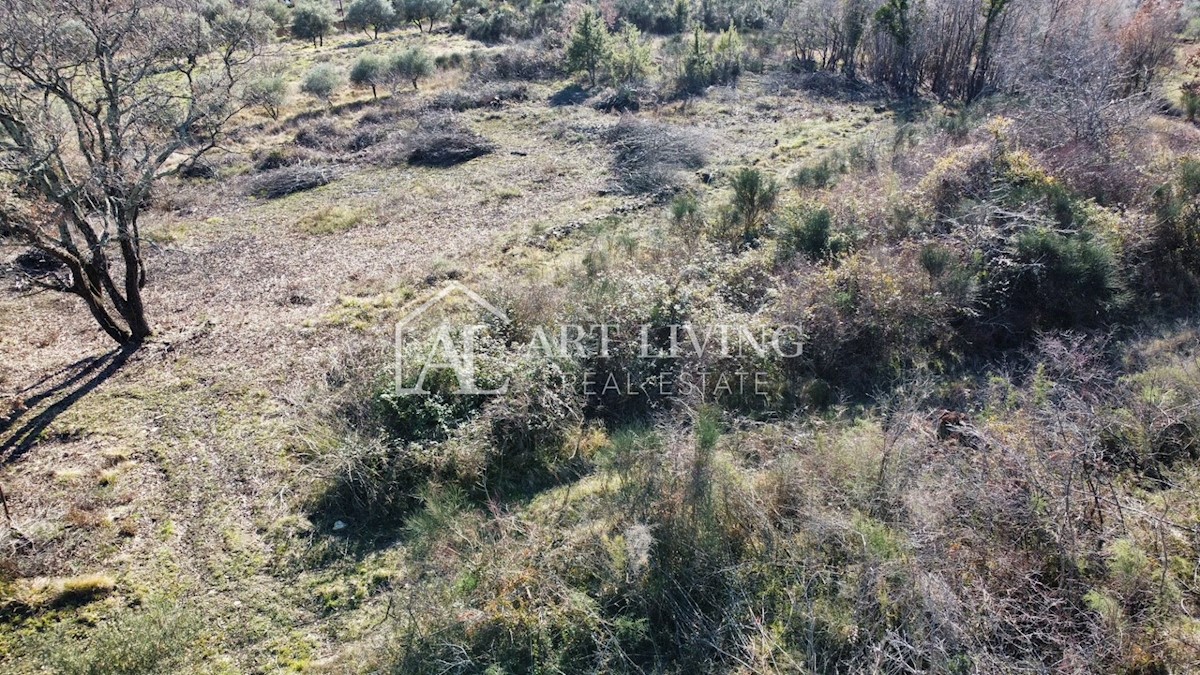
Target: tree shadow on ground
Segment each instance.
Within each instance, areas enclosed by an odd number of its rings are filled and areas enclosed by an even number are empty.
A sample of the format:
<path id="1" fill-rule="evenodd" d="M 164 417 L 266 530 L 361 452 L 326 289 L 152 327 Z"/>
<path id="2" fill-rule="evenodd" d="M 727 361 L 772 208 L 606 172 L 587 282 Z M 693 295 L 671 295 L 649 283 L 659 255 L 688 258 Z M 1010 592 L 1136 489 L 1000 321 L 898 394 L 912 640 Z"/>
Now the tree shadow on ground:
<path id="1" fill-rule="evenodd" d="M 0 467 L 15 462 L 39 441 L 43 432 L 61 415 L 123 367 L 138 347 L 132 346 L 118 348 L 99 356 L 84 358 L 44 378 L 19 393 L 25 396 L 22 408 L 0 419 Z"/>
<path id="2" fill-rule="evenodd" d="M 570 84 L 552 95 L 548 100 L 550 105 L 556 107 L 575 105 L 581 104 L 588 99 L 590 93 L 577 84 Z"/>

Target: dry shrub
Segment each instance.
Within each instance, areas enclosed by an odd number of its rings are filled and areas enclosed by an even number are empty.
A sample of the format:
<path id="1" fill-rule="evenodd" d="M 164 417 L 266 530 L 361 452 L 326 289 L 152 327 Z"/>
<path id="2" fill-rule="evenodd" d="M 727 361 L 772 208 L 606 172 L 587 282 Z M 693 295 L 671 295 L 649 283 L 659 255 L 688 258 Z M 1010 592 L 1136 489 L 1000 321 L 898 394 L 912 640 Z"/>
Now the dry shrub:
<path id="1" fill-rule="evenodd" d="M 182 165 L 179 169 L 178 174 L 181 178 L 192 180 L 200 180 L 213 179 L 218 177 L 218 168 L 211 162 L 202 158 L 200 158 Z"/>
<path id="2" fill-rule="evenodd" d="M 474 62 L 475 75 L 484 80 L 502 80 L 537 81 L 554 77 L 562 74 L 562 61 L 553 50 L 539 48 L 531 46 L 513 46 L 499 51 L 486 58 Z"/>
<path id="3" fill-rule="evenodd" d="M 927 275 L 917 262 L 915 253 L 905 252 L 901 255 L 877 250 L 851 254 L 835 268 L 819 268 L 795 280 L 796 293 L 790 295 L 773 310 L 782 325 L 802 325 L 808 338 L 802 358 L 789 360 L 787 366 L 794 378 L 816 377 L 858 393 L 867 392 L 909 367 L 922 364 L 932 358 L 942 358 L 954 342 L 952 323 L 958 311 L 946 296 L 929 292 Z"/>
<path id="4" fill-rule="evenodd" d="M 663 193 L 672 191 L 679 186 L 678 172 L 687 169 L 700 169 L 707 161 L 706 142 L 697 134 L 666 124 L 642 121 L 627 115 L 605 132 L 605 139 L 614 147 L 613 170 L 621 190 L 629 194 Z"/>
<path id="5" fill-rule="evenodd" d="M 592 107 L 603 112 L 635 112 L 641 109 L 643 92 L 634 87 L 622 85 L 616 88 L 606 88 L 595 97 Z"/>
<path id="6" fill-rule="evenodd" d="M 303 164 L 286 167 L 265 172 L 249 181 L 247 193 L 260 198 L 275 199 L 328 184 L 337 178 L 337 172 L 333 167 L 319 165 Z"/>
<path id="7" fill-rule="evenodd" d="M 340 151 L 346 144 L 346 132 L 333 121 L 325 117 L 302 125 L 296 132 L 293 141 L 298 147 L 329 152 Z"/>
<path id="8" fill-rule="evenodd" d="M 421 118 L 416 128 L 406 135 L 399 145 L 385 144 L 375 153 L 376 161 L 393 165 L 403 163 L 420 166 L 439 167 L 453 166 L 493 152 L 496 146 L 483 137 L 463 125 L 450 115 L 432 115 Z"/>
<path id="9" fill-rule="evenodd" d="M 516 83 L 470 83 L 467 87 L 441 92 L 430 103 L 431 108 L 458 112 L 485 107 L 498 107 L 508 103 L 525 101 L 528 97 L 528 86 L 522 82 Z"/>
<path id="10" fill-rule="evenodd" d="M 281 146 L 272 148 L 266 151 L 258 151 L 251 157 L 254 161 L 254 170 L 260 173 L 304 163 L 313 163 L 317 161 L 319 153 L 300 147 Z"/>
<path id="11" fill-rule="evenodd" d="M 940 215 L 951 215 L 964 200 L 986 198 L 989 194 L 996 176 L 995 163 L 996 146 L 988 143 L 970 145 L 957 149 L 939 159 L 933 169 L 922 178 L 918 190 L 934 213 Z"/>

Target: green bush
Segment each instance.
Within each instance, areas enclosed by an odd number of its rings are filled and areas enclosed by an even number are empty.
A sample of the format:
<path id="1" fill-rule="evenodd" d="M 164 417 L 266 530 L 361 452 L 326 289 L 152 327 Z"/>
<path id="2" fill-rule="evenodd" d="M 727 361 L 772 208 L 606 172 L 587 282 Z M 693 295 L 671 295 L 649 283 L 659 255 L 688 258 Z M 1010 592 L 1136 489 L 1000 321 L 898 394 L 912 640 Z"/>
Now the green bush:
<path id="1" fill-rule="evenodd" d="M 260 0 L 254 4 L 254 8 L 271 19 L 278 29 L 287 29 L 291 24 L 291 8 L 286 4 L 273 0 Z"/>
<path id="2" fill-rule="evenodd" d="M 1132 266 L 1137 288 L 1146 301 L 1165 310 L 1174 312 L 1191 310 L 1200 299 L 1200 161 L 1186 157 L 1180 164 L 1173 180 L 1157 189 L 1153 196 L 1153 220 L 1148 237 L 1129 249 L 1127 256 Z"/>
<path id="3" fill-rule="evenodd" d="M 611 53 L 608 33 L 603 21 L 596 13 L 590 10 L 585 11 L 575 26 L 566 55 L 567 68 L 571 72 L 587 72 L 591 86 L 596 86 L 598 70 L 606 61 Z"/>
<path id="4" fill-rule="evenodd" d="M 754 168 L 740 168 L 731 179 L 732 196 L 721 227 L 736 251 L 752 245 L 760 236 L 770 214 L 774 210 L 780 187 L 774 178 Z"/>
<path id="5" fill-rule="evenodd" d="M 1067 235 L 1043 228 L 1018 234 L 986 260 L 981 291 L 979 327 L 1000 326 L 1006 335 L 1019 338 L 1028 336 L 1035 330 L 1097 327 L 1106 323 L 1119 307 L 1121 284 L 1113 254 L 1104 243 L 1085 231 Z"/>
<path id="6" fill-rule="evenodd" d="M 714 68 L 708 44 L 703 38 L 699 27 L 694 29 L 690 46 L 683 58 L 680 70 L 676 80 L 676 87 L 679 93 L 685 95 L 693 95 L 701 92 L 715 82 Z"/>
<path id="7" fill-rule="evenodd" d="M 813 163 L 801 167 L 792 174 L 791 183 L 798 188 L 814 188 L 819 189 L 829 187 L 833 185 L 838 175 L 846 173 L 848 169 L 846 161 L 837 152 L 824 157 Z"/>
<path id="8" fill-rule="evenodd" d="M 672 228 L 677 235 L 692 244 L 698 239 L 702 232 L 704 225 L 704 220 L 699 201 L 693 193 L 685 192 L 674 197 L 671 204 L 671 220 Z"/>
<path id="9" fill-rule="evenodd" d="M 1194 122 L 1200 109 L 1200 81 L 1193 80 L 1187 83 L 1182 87 L 1181 94 L 1181 103 L 1185 111 L 1186 119 L 1190 122 Z"/>
<path id="10" fill-rule="evenodd" d="M 613 81 L 619 85 L 641 82 L 650 74 L 652 63 L 650 47 L 644 43 L 639 30 L 633 24 L 625 24 L 621 31 L 616 35 L 614 47 L 611 51 L 608 68 Z"/>
<path id="11" fill-rule="evenodd" d="M 301 85 L 301 91 L 329 104 L 333 96 L 342 85 L 343 81 L 343 75 L 337 68 L 329 64 L 320 64 L 311 69 L 304 78 Z"/>
<path id="12" fill-rule="evenodd" d="M 778 240 L 777 254 L 781 262 L 789 260 L 798 252 L 814 260 L 830 259 L 837 256 L 849 249 L 849 243 L 843 235 L 832 232 L 832 212 L 826 207 L 822 206 L 787 209 L 777 220 Z"/>
<path id="13" fill-rule="evenodd" d="M 922 267 L 932 278 L 936 279 L 942 277 L 952 265 L 954 259 L 951 251 L 945 247 L 934 244 L 929 244 L 922 248 L 919 259 Z"/>

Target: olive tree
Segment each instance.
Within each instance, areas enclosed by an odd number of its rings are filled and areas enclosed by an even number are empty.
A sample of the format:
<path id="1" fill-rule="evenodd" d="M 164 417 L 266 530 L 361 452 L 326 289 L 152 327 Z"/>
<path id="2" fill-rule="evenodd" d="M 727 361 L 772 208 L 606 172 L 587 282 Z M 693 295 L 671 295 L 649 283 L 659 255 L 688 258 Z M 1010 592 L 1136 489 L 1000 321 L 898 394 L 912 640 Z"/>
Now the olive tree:
<path id="1" fill-rule="evenodd" d="M 387 0 L 354 0 L 346 11 L 345 22 L 349 28 L 365 30 L 369 29 L 373 31 L 373 39 L 378 39 L 380 30 L 386 30 L 392 27 L 397 19 L 392 6 Z"/>
<path id="2" fill-rule="evenodd" d="M 389 58 L 387 66 L 387 77 L 391 79 L 393 94 L 399 84 L 410 82 L 415 91 L 418 87 L 418 81 L 433 74 L 434 68 L 433 62 L 424 50 L 414 47 L 395 54 Z"/>
<path id="3" fill-rule="evenodd" d="M 138 224 L 154 185 L 161 178 L 191 164 L 218 144 L 224 127 L 238 109 L 235 93 L 250 61 L 270 31 L 270 20 L 255 10 L 224 8 L 205 17 L 197 0 L 7 0 L 0 4 L 0 242 L 34 248 L 57 263 L 57 272 L 33 280 L 42 287 L 79 296 L 104 332 L 121 345 L 139 344 L 152 333 L 142 297 L 146 279 Z"/>
<path id="4" fill-rule="evenodd" d="M 352 84 L 360 87 L 368 85 L 371 89 L 373 98 L 377 98 L 377 87 L 381 84 L 385 84 L 387 64 L 381 56 L 367 54 L 359 58 L 352 67 L 349 77 Z"/>
<path id="5" fill-rule="evenodd" d="M 419 31 L 424 31 L 423 21 L 429 19 L 429 33 L 433 31 L 436 21 L 443 19 L 450 11 L 452 4 L 449 0 L 393 0 L 393 4 L 396 14 L 404 20 L 412 23 L 418 27 Z"/>
<path id="6" fill-rule="evenodd" d="M 334 18 L 330 8 L 323 3 L 306 2 L 297 5 L 292 12 L 291 32 L 294 38 L 305 40 L 311 40 L 314 47 L 323 45 L 323 38 L 333 30 Z"/>

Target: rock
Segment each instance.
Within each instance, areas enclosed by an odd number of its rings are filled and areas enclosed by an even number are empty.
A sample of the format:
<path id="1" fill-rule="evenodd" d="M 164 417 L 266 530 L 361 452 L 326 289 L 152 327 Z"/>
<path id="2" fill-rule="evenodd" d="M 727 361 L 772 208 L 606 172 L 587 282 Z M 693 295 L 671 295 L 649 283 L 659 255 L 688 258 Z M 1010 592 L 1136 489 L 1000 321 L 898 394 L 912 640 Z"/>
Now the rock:
<path id="1" fill-rule="evenodd" d="M 339 531 L 344 529 L 348 526 L 344 521 L 339 520 L 334 523 L 332 527 L 333 531 Z"/>

